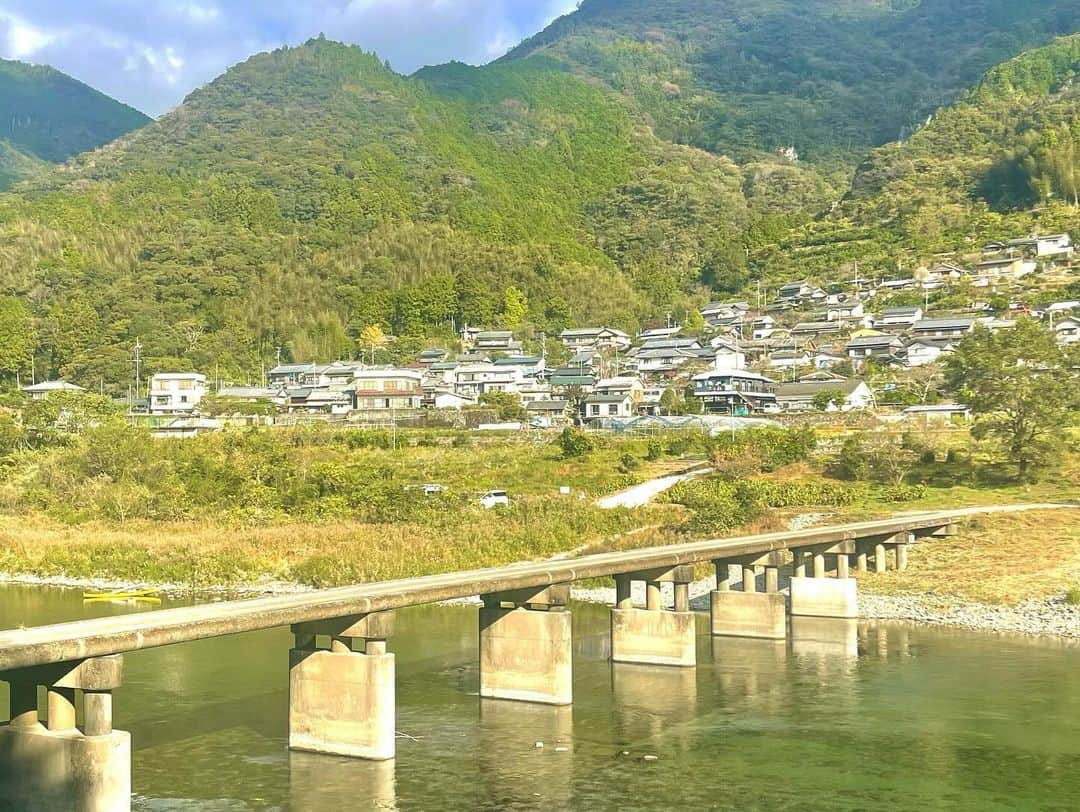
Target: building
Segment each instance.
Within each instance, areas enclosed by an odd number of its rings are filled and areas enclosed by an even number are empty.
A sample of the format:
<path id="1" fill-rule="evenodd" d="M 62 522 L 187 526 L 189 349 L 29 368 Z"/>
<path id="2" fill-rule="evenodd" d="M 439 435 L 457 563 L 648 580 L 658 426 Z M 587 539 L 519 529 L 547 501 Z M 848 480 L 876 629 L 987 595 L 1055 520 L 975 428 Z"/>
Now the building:
<path id="1" fill-rule="evenodd" d="M 421 408 L 423 396 L 423 383 L 424 373 L 419 370 L 387 368 L 389 369 L 370 369 L 357 372 L 353 380 L 352 405 L 355 409 L 363 411 L 408 410 Z"/>
<path id="2" fill-rule="evenodd" d="M 781 350 L 771 354 L 768 359 L 767 364 L 770 369 L 792 369 L 811 365 L 811 356 L 806 350 Z"/>
<path id="3" fill-rule="evenodd" d="M 1054 335 L 1058 343 L 1067 346 L 1080 343 L 1080 320 L 1069 318 L 1061 321 L 1054 325 Z"/>
<path id="4" fill-rule="evenodd" d="M 207 377 L 199 373 L 159 373 L 152 376 L 148 400 L 148 407 L 150 415 L 189 415 L 197 413 L 199 404 L 207 392 Z"/>
<path id="5" fill-rule="evenodd" d="M 634 416 L 634 401 L 629 393 L 616 393 L 614 394 L 593 394 L 584 400 L 583 407 L 585 420 L 590 422 L 608 419 L 625 419 Z"/>
<path id="6" fill-rule="evenodd" d="M 815 289 L 808 283 L 806 281 L 788 284 L 783 286 L 778 289 L 776 299 L 780 302 L 793 302 L 808 299 L 813 295 Z"/>
<path id="7" fill-rule="evenodd" d="M 316 366 L 313 362 L 302 364 L 279 364 L 269 371 L 268 376 L 270 387 L 299 386 L 310 376 L 315 374 Z"/>
<path id="8" fill-rule="evenodd" d="M 60 380 L 55 381 L 46 381 L 21 388 L 23 392 L 29 395 L 32 400 L 46 400 L 51 395 L 55 393 L 66 392 L 83 392 L 87 391 L 83 387 Z"/>
<path id="9" fill-rule="evenodd" d="M 1071 257 L 1075 251 L 1069 234 L 1057 234 L 1038 237 L 1034 236 L 1010 241 L 1005 245 L 1010 248 L 1019 248 L 1039 258 L 1050 258 L 1054 259 Z"/>
<path id="10" fill-rule="evenodd" d="M 805 411 L 813 409 L 815 399 L 821 392 L 838 393 L 842 396 L 842 402 L 837 406 L 833 406 L 831 410 L 847 411 L 871 407 L 874 402 L 873 392 L 865 382 L 857 379 L 842 379 L 840 380 L 806 380 L 778 385 L 776 389 L 776 400 L 780 407 L 787 411 Z"/>
<path id="11" fill-rule="evenodd" d="M 555 400 L 541 400 L 530 403 L 525 407 L 530 418 L 530 422 L 540 427 L 555 428 L 563 427 L 571 422 L 571 412 L 569 400 L 561 399 Z"/>
<path id="12" fill-rule="evenodd" d="M 478 405 L 478 398 L 474 396 L 462 394 L 449 390 L 438 390 L 431 394 L 429 401 L 432 407 L 436 409 L 442 409 L 459 410 Z"/>
<path id="13" fill-rule="evenodd" d="M 454 371 L 454 388 L 457 393 L 478 397 L 489 392 L 517 392 L 521 380 L 518 368 L 513 366 L 499 366 L 493 363 L 471 363 L 458 366 Z"/>
<path id="14" fill-rule="evenodd" d="M 795 325 L 791 330 L 791 336 L 802 339 L 808 339 L 824 335 L 837 335 L 842 332 L 843 326 L 840 322 L 834 321 L 819 321 L 815 322 L 802 322 Z"/>
<path id="15" fill-rule="evenodd" d="M 473 345 L 477 351 L 519 353 L 522 348 L 521 342 L 514 339 L 513 333 L 509 331 L 483 331 L 476 333 Z"/>
<path id="16" fill-rule="evenodd" d="M 846 346 L 847 357 L 855 361 L 863 361 L 870 358 L 882 360 L 890 360 L 898 356 L 903 349 L 904 345 L 902 341 L 898 336 L 886 334 L 869 335 L 851 339 Z"/>
<path id="17" fill-rule="evenodd" d="M 912 307 L 890 307 L 884 309 L 875 326 L 880 327 L 897 327 L 910 328 L 923 319 L 923 309 L 913 305 Z"/>
<path id="18" fill-rule="evenodd" d="M 918 367 L 927 365 L 938 361 L 941 356 L 952 351 L 953 347 L 951 339 L 915 339 L 908 344 L 906 350 L 906 366 L 911 367 Z"/>
<path id="19" fill-rule="evenodd" d="M 701 403 L 705 412 L 737 415 L 763 411 L 776 407 L 775 382 L 767 377 L 745 370 L 717 370 L 697 375 L 692 379 L 694 395 Z"/>
<path id="20" fill-rule="evenodd" d="M 971 411 L 968 406 L 959 404 L 934 404 L 930 405 L 919 405 L 906 408 L 901 412 L 903 420 L 916 421 L 927 423 L 947 423 L 959 420 L 966 422 L 971 419 Z"/>
<path id="21" fill-rule="evenodd" d="M 640 341 L 646 341 L 658 339 L 670 339 L 674 338 L 681 332 L 682 328 L 678 326 L 673 327 L 653 328 L 649 328 L 641 330 L 637 337 Z"/>
<path id="22" fill-rule="evenodd" d="M 1034 272 L 1038 269 L 1037 261 L 1020 258 L 1002 258 L 979 262 L 975 265 L 974 272 L 976 277 L 975 286 L 987 286 L 996 279 L 1018 279 Z"/>
<path id="23" fill-rule="evenodd" d="M 564 330 L 560 335 L 560 339 L 565 346 L 573 351 L 589 349 L 608 349 L 622 351 L 629 349 L 632 343 L 630 336 L 626 333 L 615 328 L 605 327 L 579 328 Z"/>
<path id="24" fill-rule="evenodd" d="M 926 319 L 919 321 L 912 327 L 911 332 L 913 338 L 961 338 L 974 330 L 974 320 L 970 318 L 936 318 L 934 319 Z"/>

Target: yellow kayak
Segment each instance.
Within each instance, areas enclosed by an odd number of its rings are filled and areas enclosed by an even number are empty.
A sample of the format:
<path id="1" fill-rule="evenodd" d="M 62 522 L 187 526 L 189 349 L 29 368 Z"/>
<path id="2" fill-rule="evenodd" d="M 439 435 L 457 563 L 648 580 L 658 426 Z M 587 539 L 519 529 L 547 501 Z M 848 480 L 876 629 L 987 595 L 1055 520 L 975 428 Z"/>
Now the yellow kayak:
<path id="1" fill-rule="evenodd" d="M 157 597 L 154 590 L 135 590 L 133 591 L 91 592 L 86 592 L 83 596 L 84 602 L 119 601 L 126 601 L 130 600 L 156 603 L 160 603 L 161 599 Z"/>

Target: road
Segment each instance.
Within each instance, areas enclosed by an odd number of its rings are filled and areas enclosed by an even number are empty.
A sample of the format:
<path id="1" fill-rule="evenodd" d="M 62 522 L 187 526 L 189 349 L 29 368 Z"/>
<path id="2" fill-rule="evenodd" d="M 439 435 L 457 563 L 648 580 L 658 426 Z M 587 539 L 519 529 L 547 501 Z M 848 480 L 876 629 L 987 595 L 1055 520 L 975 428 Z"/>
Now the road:
<path id="1" fill-rule="evenodd" d="M 648 481 L 600 499 L 596 505 L 603 509 L 626 508 L 634 508 L 643 506 L 648 504 L 657 496 L 678 484 L 708 471 L 708 467 L 704 467 L 674 475 L 671 475 Z"/>

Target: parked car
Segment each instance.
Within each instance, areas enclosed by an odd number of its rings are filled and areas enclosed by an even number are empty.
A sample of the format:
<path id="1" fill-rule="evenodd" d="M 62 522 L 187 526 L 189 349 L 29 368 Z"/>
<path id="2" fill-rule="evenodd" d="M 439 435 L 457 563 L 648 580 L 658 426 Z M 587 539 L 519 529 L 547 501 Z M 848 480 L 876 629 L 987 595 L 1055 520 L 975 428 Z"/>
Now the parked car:
<path id="1" fill-rule="evenodd" d="M 507 492 L 503 490 L 491 490 L 484 494 L 480 500 L 481 505 L 486 509 L 491 509 L 500 506 L 509 506 L 509 498 Z"/>
<path id="2" fill-rule="evenodd" d="M 445 492 L 446 487 L 440 484 L 432 483 L 422 485 L 422 490 L 425 496 L 436 495 Z"/>

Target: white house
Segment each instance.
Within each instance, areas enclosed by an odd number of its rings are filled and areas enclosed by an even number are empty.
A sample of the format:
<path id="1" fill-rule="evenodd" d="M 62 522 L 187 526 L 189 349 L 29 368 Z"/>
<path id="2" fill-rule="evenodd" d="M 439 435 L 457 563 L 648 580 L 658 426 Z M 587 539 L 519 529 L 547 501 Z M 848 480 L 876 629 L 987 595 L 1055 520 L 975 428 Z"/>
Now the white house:
<path id="1" fill-rule="evenodd" d="M 434 392 L 431 403 L 435 409 L 447 409 L 460 410 L 467 407 L 476 405 L 478 400 L 475 396 L 465 395 L 451 391 L 443 390 Z"/>
<path id="2" fill-rule="evenodd" d="M 906 366 L 911 367 L 919 367 L 938 361 L 941 356 L 952 351 L 952 343 L 947 339 L 943 340 L 927 339 L 915 339 L 906 346 Z"/>
<path id="3" fill-rule="evenodd" d="M 358 371 L 354 378 L 353 400 L 356 409 L 365 411 L 382 410 L 402 410 L 419 409 L 422 404 L 424 372 L 420 370 L 386 368 Z"/>
<path id="4" fill-rule="evenodd" d="M 960 338 L 974 330 L 974 319 L 963 317 L 960 318 L 939 318 L 919 320 L 912 328 L 912 336 L 916 338 Z"/>
<path id="5" fill-rule="evenodd" d="M 517 392 L 521 381 L 518 368 L 513 366 L 500 366 L 490 363 L 470 363 L 461 365 L 454 370 L 454 390 L 461 394 L 477 396 L 490 392 Z"/>
<path id="6" fill-rule="evenodd" d="M 618 393 L 606 395 L 595 394 L 588 397 L 584 402 L 584 416 L 587 421 L 628 418 L 634 416 L 634 401 L 629 393 Z"/>
<path id="7" fill-rule="evenodd" d="M 207 392 L 207 376 L 197 373 L 160 373 L 152 375 L 148 403 L 148 410 L 151 415 L 184 414 L 195 414 L 201 401 Z"/>
<path id="8" fill-rule="evenodd" d="M 1057 341 L 1063 345 L 1070 345 L 1080 343 L 1080 320 L 1070 318 L 1061 321 L 1054 325 L 1054 334 Z"/>
<path id="9" fill-rule="evenodd" d="M 1026 249 L 1032 252 L 1039 258 L 1066 258 L 1074 254 L 1074 247 L 1071 241 L 1070 235 L 1066 233 L 1012 240 L 1007 243 L 1008 247 Z"/>
<path id="10" fill-rule="evenodd" d="M 887 327 L 891 326 L 902 327 L 911 327 L 918 322 L 923 319 L 924 314 L 922 308 L 915 306 L 909 307 L 891 307 L 885 308 L 876 323 L 877 327 Z"/>
<path id="11" fill-rule="evenodd" d="M 873 392 L 865 382 L 856 379 L 846 380 L 821 380 L 803 381 L 778 385 L 776 389 L 776 399 L 781 408 L 791 411 L 805 411 L 814 408 L 814 399 L 820 392 L 838 393 L 842 396 L 840 403 L 831 406 L 830 411 L 847 411 L 866 408 L 873 405 Z"/>
<path id="12" fill-rule="evenodd" d="M 560 334 L 560 338 L 565 346 L 572 350 L 604 348 L 622 351 L 628 349 L 632 343 L 630 336 L 626 333 L 615 328 L 607 327 L 599 327 L 597 328 L 577 328 L 565 330 Z"/>

